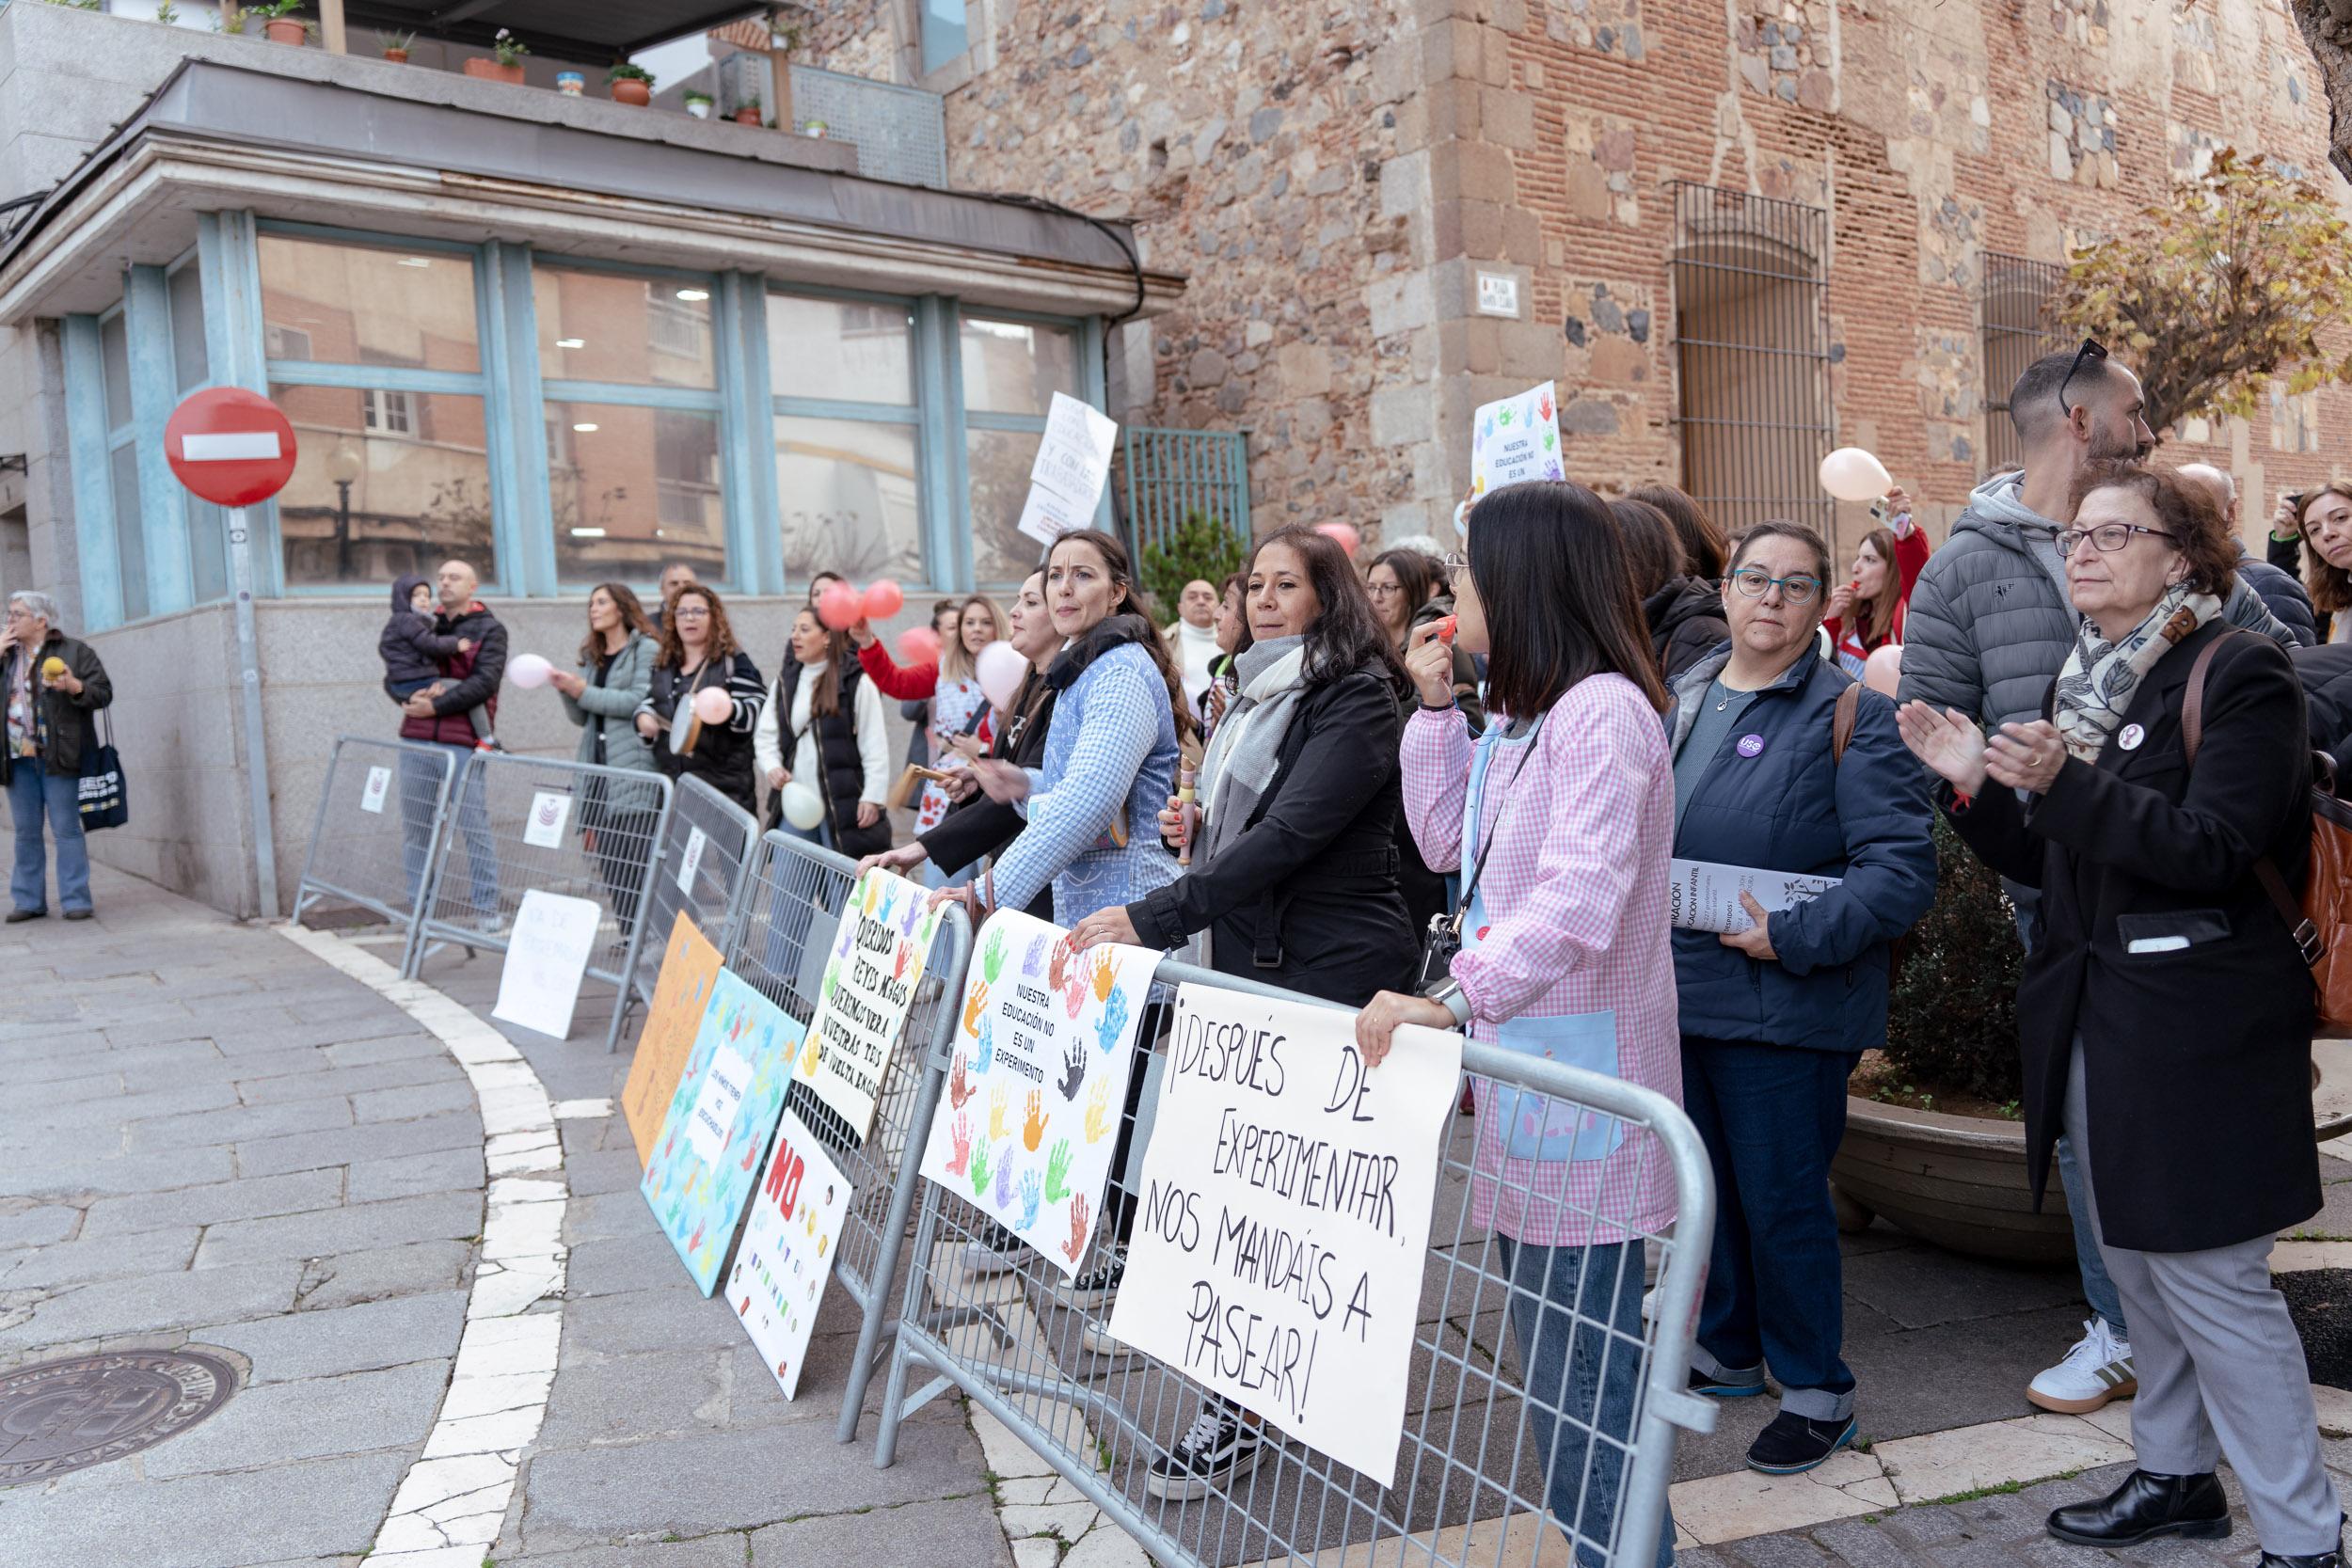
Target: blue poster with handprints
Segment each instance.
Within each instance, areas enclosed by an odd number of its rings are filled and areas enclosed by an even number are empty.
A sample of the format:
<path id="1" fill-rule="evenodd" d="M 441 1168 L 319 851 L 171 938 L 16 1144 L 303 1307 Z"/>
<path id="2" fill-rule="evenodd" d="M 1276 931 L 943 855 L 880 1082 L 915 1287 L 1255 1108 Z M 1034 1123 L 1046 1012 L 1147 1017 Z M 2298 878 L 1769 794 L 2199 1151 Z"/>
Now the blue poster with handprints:
<path id="1" fill-rule="evenodd" d="M 732 973 L 720 972 L 641 1184 L 641 1191 L 702 1292 L 707 1297 L 714 1288 L 782 1112 L 804 1028 Z"/>

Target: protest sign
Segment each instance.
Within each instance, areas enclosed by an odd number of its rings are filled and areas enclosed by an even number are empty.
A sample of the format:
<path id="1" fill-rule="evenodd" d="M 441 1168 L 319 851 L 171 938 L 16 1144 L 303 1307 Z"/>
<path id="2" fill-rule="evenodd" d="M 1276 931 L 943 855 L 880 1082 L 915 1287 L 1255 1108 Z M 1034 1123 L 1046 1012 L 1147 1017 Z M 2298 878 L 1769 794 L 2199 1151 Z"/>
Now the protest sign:
<path id="1" fill-rule="evenodd" d="M 563 1039 L 568 1037 L 578 992 L 596 938 L 603 911 L 596 901 L 532 889 L 525 892 L 515 921 L 501 970 L 499 991 L 491 1017 Z"/>
<path id="2" fill-rule="evenodd" d="M 1744 867 L 1676 858 L 1670 861 L 1669 914 L 1673 927 L 1719 933 L 1736 933 L 1749 929 L 1753 923 L 1739 896 L 1747 892 L 1770 914 L 1807 901 L 1840 884 L 1838 878 Z"/>
<path id="3" fill-rule="evenodd" d="M 923 887 L 890 872 L 873 868 L 852 884 L 818 988 L 819 999 L 808 1034 L 799 1076 L 812 1093 L 845 1121 L 850 1137 L 863 1141 L 869 1130 L 893 1052 L 925 967 L 940 916 Z"/>
<path id="4" fill-rule="evenodd" d="M 703 936 L 686 911 L 676 914 L 621 1101 L 642 1167 L 651 1153 L 690 1053 L 723 958 L 719 950 Z"/>
<path id="5" fill-rule="evenodd" d="M 1019 531 L 1049 546 L 1066 532 L 1094 526 L 1101 496 L 1107 479 L 1118 429 L 1116 422 L 1078 399 L 1057 391 L 1052 396 L 1046 425 L 1032 469 L 1030 489 L 1017 525 Z"/>
<path id="6" fill-rule="evenodd" d="M 1554 385 L 1549 381 L 1521 394 L 1480 406 L 1474 414 L 1472 448 L 1473 495 L 1481 498 L 1494 488 L 1528 481 L 1564 479 Z"/>
<path id="7" fill-rule="evenodd" d="M 571 802 L 570 795 L 561 792 L 534 791 L 523 835 L 524 842 L 538 847 L 553 848 L 560 847 Z"/>
<path id="8" fill-rule="evenodd" d="M 1460 1037 L 1415 1027 L 1398 1029 L 1394 1048 L 1377 1070 L 1367 1070 L 1354 1042 L 1354 1013 L 1182 985 L 1152 1137 L 1145 1152 L 1127 1271 L 1108 1324 L 1111 1334 L 1384 1486 L 1392 1485 L 1441 1140 L 1453 1111 L 1461 1053 Z"/>
<path id="9" fill-rule="evenodd" d="M 834 1258 L 852 1187 L 804 1123 L 787 1108 L 783 1116 L 729 1280 L 728 1295 L 744 1327 L 787 1400 L 793 1398 Z"/>
<path id="10" fill-rule="evenodd" d="M 783 1106 L 803 1028 L 737 976 L 723 970 L 717 975 L 641 1184 L 642 1193 L 704 1295 L 711 1294 Z"/>
<path id="11" fill-rule="evenodd" d="M 974 1203 L 1074 1278 L 1093 1233 L 1124 1107 L 1136 1034 L 1159 953 L 1135 946 L 1104 943 L 1073 953 L 1065 930 L 1014 911 L 999 911 L 981 927 L 959 1022 L 947 1093 L 930 1128 L 921 1174 Z"/>

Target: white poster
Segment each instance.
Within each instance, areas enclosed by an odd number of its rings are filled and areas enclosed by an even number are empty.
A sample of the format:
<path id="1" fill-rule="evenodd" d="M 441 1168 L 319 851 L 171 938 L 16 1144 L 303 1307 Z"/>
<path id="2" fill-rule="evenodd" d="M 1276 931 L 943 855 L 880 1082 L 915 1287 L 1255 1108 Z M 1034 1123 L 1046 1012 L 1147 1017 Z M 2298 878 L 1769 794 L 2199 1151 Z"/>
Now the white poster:
<path id="1" fill-rule="evenodd" d="M 1017 526 L 1021 532 L 1049 546 L 1065 532 L 1094 526 L 1101 496 L 1107 479 L 1118 430 L 1116 422 L 1082 401 L 1057 391 L 1051 401 L 1047 422 L 1032 469 L 1031 487 Z"/>
<path id="2" fill-rule="evenodd" d="M 598 932 L 602 912 L 596 901 L 531 889 L 523 895 L 503 963 L 493 1018 L 516 1023 L 559 1039 L 567 1038 L 580 986 Z"/>
<path id="3" fill-rule="evenodd" d="M 688 838 L 681 851 L 675 883 L 682 895 L 691 896 L 692 893 L 692 882 L 707 845 L 707 835 L 702 829 L 694 828 L 690 830 Z"/>
<path id="4" fill-rule="evenodd" d="M 837 934 L 818 984 L 819 1004 L 810 1024 L 797 1076 L 847 1124 L 850 1137 L 865 1140 L 916 988 L 924 972 L 940 915 L 925 888 L 879 867 L 866 872 L 851 887 L 838 922 Z"/>
<path id="5" fill-rule="evenodd" d="M 921 1174 L 979 1207 L 1073 1277 L 1078 1275 L 1095 1227 L 1116 1143 L 1144 1002 L 1161 954 L 1140 947 L 1104 943 L 1073 953 L 1065 930 L 1017 911 L 999 911 L 977 932 L 945 1101 L 931 1121 Z"/>
<path id="6" fill-rule="evenodd" d="M 1727 934 L 1744 931 L 1753 924 L 1739 896 L 1749 893 L 1769 914 L 1808 901 L 1840 883 L 1841 879 L 1678 859 L 1670 861 L 1670 924 L 1678 927 Z"/>
<path id="7" fill-rule="evenodd" d="M 751 1062 L 730 1045 L 721 1045 L 714 1054 L 690 1115 L 688 1132 L 689 1147 L 707 1165 L 718 1165 L 732 1137 L 754 1070 Z"/>
<path id="8" fill-rule="evenodd" d="M 570 795 L 561 792 L 534 791 L 523 836 L 525 843 L 541 847 L 553 848 L 561 847 L 563 832 L 571 802 Z"/>
<path id="9" fill-rule="evenodd" d="M 383 812 L 392 775 L 392 769 L 385 765 L 369 768 L 363 785 L 359 805 L 364 812 L 379 815 Z"/>
<path id="10" fill-rule="evenodd" d="M 793 1398 L 834 1259 L 851 1186 L 807 1127 L 787 1108 L 783 1114 L 761 1185 L 752 1197 L 750 1215 L 728 1281 L 727 1297 L 787 1401 Z"/>
<path id="11" fill-rule="evenodd" d="M 1553 382 L 1547 382 L 1519 395 L 1480 406 L 1473 417 L 1473 497 L 1482 497 L 1492 489 L 1526 481 L 1559 480 L 1565 477 L 1557 420 L 1557 406 Z"/>
<path id="12" fill-rule="evenodd" d="M 1462 1048 L 1458 1035 L 1403 1027 L 1383 1065 L 1367 1070 L 1354 1044 L 1355 1013 L 1182 985 L 1152 1136 L 1144 1154 L 1137 1217 L 1125 1277 L 1108 1323 L 1110 1333 L 1386 1487 L 1393 1483 L 1440 1146 L 1454 1113 Z"/>

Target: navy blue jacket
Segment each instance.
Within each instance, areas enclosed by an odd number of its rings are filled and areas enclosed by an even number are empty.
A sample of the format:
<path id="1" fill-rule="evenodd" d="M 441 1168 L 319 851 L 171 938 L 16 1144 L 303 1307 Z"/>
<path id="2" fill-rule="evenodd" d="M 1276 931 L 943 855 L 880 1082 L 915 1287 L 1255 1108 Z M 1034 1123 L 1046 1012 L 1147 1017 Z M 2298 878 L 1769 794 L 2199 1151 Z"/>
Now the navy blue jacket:
<path id="1" fill-rule="evenodd" d="M 1697 784 L 1676 835 L 1676 858 L 1842 878 L 1841 885 L 1768 921 L 1777 962 L 1754 960 L 1708 931 L 1673 931 L 1681 1030 L 1687 1036 L 1854 1053 L 1883 1045 L 1888 1007 L 1890 942 L 1909 930 L 1932 904 L 1937 878 L 1926 773 L 1899 738 L 1894 702 L 1866 689 L 1842 764 L 1832 758 L 1833 709 L 1851 678 L 1809 650 L 1780 680 L 1757 692 Z M 1726 646 L 1697 661 L 1676 686 L 1669 737 L 1678 749 L 1712 680 L 1730 660 Z M 1753 757 L 1740 755 L 1740 741 L 1750 735 L 1763 740 Z"/>

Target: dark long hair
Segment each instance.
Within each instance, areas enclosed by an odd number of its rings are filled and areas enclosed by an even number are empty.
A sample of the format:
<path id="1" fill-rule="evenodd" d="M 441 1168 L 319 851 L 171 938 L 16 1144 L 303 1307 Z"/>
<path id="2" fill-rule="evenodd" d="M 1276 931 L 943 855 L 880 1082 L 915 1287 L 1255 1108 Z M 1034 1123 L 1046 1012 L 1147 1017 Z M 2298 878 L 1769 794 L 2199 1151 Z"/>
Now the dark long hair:
<path id="1" fill-rule="evenodd" d="M 1601 498 L 1573 482 L 1527 482 L 1491 491 L 1475 505 L 1468 520 L 1470 569 L 1484 610 L 1490 647 L 1488 701 L 1514 719 L 1533 719 L 1545 711 L 1574 685 L 1597 673 L 1616 673 L 1636 684 L 1656 710 L 1665 712 L 1670 701 L 1655 662 L 1619 529 Z"/>
<path id="2" fill-rule="evenodd" d="M 1885 565 L 1881 592 L 1869 600 L 1857 602 L 1851 612 L 1856 639 L 1864 648 L 1873 650 L 1886 641 L 1902 597 L 1902 575 L 1896 559 L 1897 541 L 1891 529 L 1878 528 L 1867 532 L 1859 547 L 1869 546 Z"/>
<path id="3" fill-rule="evenodd" d="M 1387 550 L 1376 557 L 1366 569 L 1367 580 L 1371 570 L 1387 565 L 1398 581 L 1404 600 L 1404 627 L 1409 632 L 1413 615 L 1437 594 L 1436 562 L 1424 551 L 1409 548 Z"/>
<path id="4" fill-rule="evenodd" d="M 1119 594 L 1104 623 L 1121 616 L 1136 616 L 1156 627 L 1149 599 L 1139 590 L 1130 556 L 1123 543 L 1106 531 L 1090 529 L 1064 532 L 1048 550 L 1046 566 L 1049 582 L 1052 554 L 1067 545 L 1083 544 L 1099 555 Z M 1180 742 L 1195 729 L 1180 675 L 1163 641 L 1155 635 L 1138 641 L 1165 681 Z M 1074 661 L 1082 668 L 1087 655 Z"/>
<path id="5" fill-rule="evenodd" d="M 1319 686 L 1343 678 L 1369 665 L 1375 667 L 1400 691 L 1408 677 L 1352 562 L 1337 542 L 1307 527 L 1286 527 L 1256 542 L 1249 564 L 1253 575 L 1266 548 L 1279 544 L 1300 556 L 1320 607 L 1318 617 L 1305 632 L 1303 673 L 1309 686 Z"/>
<path id="6" fill-rule="evenodd" d="M 827 656 L 818 671 L 811 695 L 810 711 L 812 718 L 839 713 L 844 667 L 852 661 L 852 652 L 847 633 L 826 626 L 813 607 L 804 607 L 795 613 L 795 624 L 802 615 L 809 617 L 827 637 Z M 780 672 L 800 664 L 802 680 L 809 678 L 809 667 L 802 664 L 788 641 L 779 667 Z M 789 719 L 787 714 L 779 712 L 779 720 Z M 779 676 L 779 700 L 781 700 L 781 673 Z"/>
<path id="7" fill-rule="evenodd" d="M 1729 546 L 1723 530 L 1687 493 L 1669 485 L 1647 485 L 1630 491 L 1630 498 L 1654 507 L 1671 522 L 1682 548 L 1687 572 L 1710 581 L 1723 578 Z"/>
<path id="8" fill-rule="evenodd" d="M 623 626 L 631 633 L 653 636 L 652 627 L 638 597 L 627 584 L 615 580 L 596 583 L 590 591 L 590 599 L 600 590 L 612 597 L 621 615 Z M 597 635 L 592 628 L 583 639 L 578 657 L 585 665 L 599 657 L 602 652 Z"/>
<path id="9" fill-rule="evenodd" d="M 1684 552 L 1671 519 L 1655 505 L 1630 496 L 1607 502 L 1610 513 L 1619 526 L 1628 555 L 1637 597 L 1646 598 L 1684 573 Z"/>

